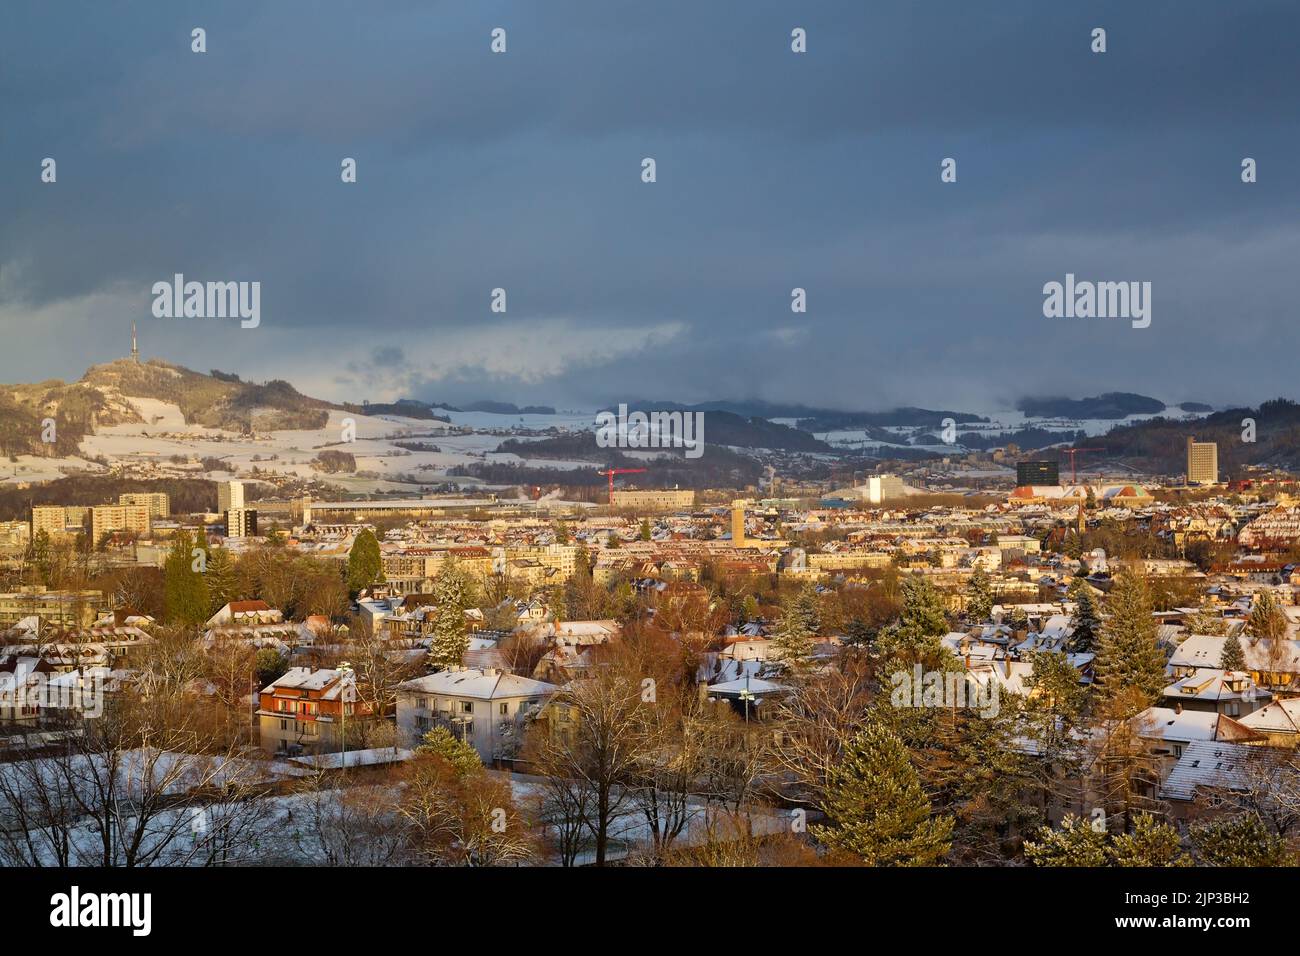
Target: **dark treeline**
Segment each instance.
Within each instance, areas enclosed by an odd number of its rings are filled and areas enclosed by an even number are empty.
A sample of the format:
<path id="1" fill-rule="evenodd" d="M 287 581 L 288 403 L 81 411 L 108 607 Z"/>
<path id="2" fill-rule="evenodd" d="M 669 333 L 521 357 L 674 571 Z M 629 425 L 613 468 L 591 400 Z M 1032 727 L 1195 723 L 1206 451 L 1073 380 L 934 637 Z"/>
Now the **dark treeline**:
<path id="1" fill-rule="evenodd" d="M 177 514 L 206 511 L 216 506 L 216 482 L 203 479 L 172 479 L 146 480 L 107 476 L 76 476 L 63 478 L 24 489 L 0 486 L 0 520 L 28 520 L 32 506 L 47 504 L 79 505 L 117 504 L 119 494 L 131 492 L 161 492 L 169 495 L 171 511 Z"/>

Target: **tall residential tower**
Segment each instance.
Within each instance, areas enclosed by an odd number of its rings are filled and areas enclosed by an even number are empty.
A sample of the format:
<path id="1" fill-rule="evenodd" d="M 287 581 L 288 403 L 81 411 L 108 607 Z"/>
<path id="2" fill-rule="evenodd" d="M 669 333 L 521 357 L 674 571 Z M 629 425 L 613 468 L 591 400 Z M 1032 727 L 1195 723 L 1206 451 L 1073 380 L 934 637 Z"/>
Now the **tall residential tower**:
<path id="1" fill-rule="evenodd" d="M 1217 450 L 1217 442 L 1198 442 L 1191 436 L 1187 440 L 1187 456 L 1186 479 L 1188 485 L 1213 484 L 1218 483 Z"/>

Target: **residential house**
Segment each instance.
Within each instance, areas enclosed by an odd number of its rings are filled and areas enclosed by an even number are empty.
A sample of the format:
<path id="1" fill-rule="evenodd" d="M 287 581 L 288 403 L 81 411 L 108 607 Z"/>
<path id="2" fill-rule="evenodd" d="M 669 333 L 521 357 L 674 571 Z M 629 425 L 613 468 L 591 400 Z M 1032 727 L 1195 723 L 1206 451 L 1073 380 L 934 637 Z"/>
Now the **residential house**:
<path id="1" fill-rule="evenodd" d="M 1245 669 L 1258 687 L 1278 693 L 1294 693 L 1300 674 L 1300 641 L 1285 638 L 1275 645 L 1271 639 L 1258 639 L 1242 634 L 1239 638 L 1246 664 Z M 1218 670 L 1226 637 L 1211 635 L 1192 635 L 1184 640 L 1174 651 L 1169 662 L 1174 677 L 1180 679 L 1202 669 Z"/>
<path id="2" fill-rule="evenodd" d="M 459 739 L 473 747 L 485 764 L 512 760 L 517 757 L 527 723 L 539 714 L 546 700 L 559 689 L 553 684 L 516 675 L 494 668 L 477 669 L 457 668 L 403 682 L 397 689 L 397 726 L 400 739 L 408 746 L 417 746 L 425 734 L 436 727 L 445 727 Z"/>
<path id="3" fill-rule="evenodd" d="M 1180 706 L 1185 710 L 1211 712 L 1236 718 L 1248 714 L 1266 704 L 1273 697 L 1270 692 L 1258 688 L 1247 672 L 1205 668 L 1201 668 L 1167 686 L 1162 692 L 1162 697 L 1168 706 Z"/>
<path id="4" fill-rule="evenodd" d="M 288 656 L 296 648 L 312 646 L 316 641 L 316 634 L 313 628 L 303 623 L 285 621 L 283 613 L 260 600 L 229 602 L 207 621 L 204 641 L 207 646 L 226 641 L 240 641 L 258 649 L 267 648 L 275 649 L 283 656 Z"/>
<path id="5" fill-rule="evenodd" d="M 1176 820 L 1195 819 L 1221 803 L 1231 810 L 1234 801 L 1244 794 L 1253 793 L 1267 800 L 1268 793 L 1294 789 L 1282 780 L 1293 775 L 1294 770 L 1285 758 L 1269 748 L 1232 743 L 1219 740 L 1189 741 L 1158 793 L 1169 805 Z"/>
<path id="6" fill-rule="evenodd" d="M 327 668 L 292 667 L 282 676 L 261 690 L 257 714 L 263 749 L 273 753 L 323 753 L 342 749 L 344 724 L 349 721 L 373 722 L 383 718 L 374 712 L 373 704 L 360 699 L 353 673 Z"/>
<path id="7" fill-rule="evenodd" d="M 1262 742 L 1268 746 L 1293 749 L 1300 745 L 1300 698 L 1286 698 L 1271 702 L 1239 718 L 1236 723 L 1257 736 L 1246 742 Z"/>
<path id="8" fill-rule="evenodd" d="M 1190 743 L 1197 741 L 1215 741 L 1221 715 L 1214 711 L 1186 710 L 1179 706 L 1171 708 L 1154 706 L 1146 709 L 1134 717 L 1132 722 L 1136 735 L 1148 743 L 1150 753 L 1160 759 L 1160 779 L 1165 779 Z"/>

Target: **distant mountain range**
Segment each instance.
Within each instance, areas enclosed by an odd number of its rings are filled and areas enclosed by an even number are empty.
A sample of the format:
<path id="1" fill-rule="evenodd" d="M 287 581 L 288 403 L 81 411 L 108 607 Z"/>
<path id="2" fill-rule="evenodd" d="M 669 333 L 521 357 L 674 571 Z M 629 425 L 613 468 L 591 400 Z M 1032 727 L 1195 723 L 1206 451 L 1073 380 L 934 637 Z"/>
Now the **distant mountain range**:
<path id="1" fill-rule="evenodd" d="M 776 404 L 758 400 L 728 401 L 724 400 L 690 405 L 666 401 L 637 401 L 628 403 L 630 409 L 648 410 L 722 412 L 745 418 L 782 419 L 794 420 L 799 429 L 811 432 L 824 432 L 846 429 L 889 427 L 941 427 L 944 418 L 952 418 L 959 424 L 987 422 L 988 418 L 964 412 L 926 409 L 907 406 L 878 412 L 836 410 L 795 404 Z"/>
<path id="2" fill-rule="evenodd" d="M 709 445 L 796 452 L 831 454 L 835 449 L 807 432 L 760 417 L 747 417 L 720 410 L 701 411 L 704 416 L 703 440 Z M 523 458 L 549 458 L 585 460 L 603 462 L 610 459 L 610 450 L 598 447 L 594 431 L 569 434 L 538 440 L 507 440 L 499 446 L 498 451 L 512 453 Z M 660 407 L 662 411 L 680 410 Z"/>
<path id="3" fill-rule="evenodd" d="M 350 402 L 344 406 L 351 410 L 367 414 L 391 414 L 420 419 L 451 420 L 438 412 L 479 412 L 504 415 L 556 415 L 556 410 L 553 406 L 530 405 L 521 407 L 512 403 L 484 400 L 458 406 L 442 403 L 433 403 L 407 398 L 388 403 L 364 403 L 360 406 Z"/>
<path id="4" fill-rule="evenodd" d="M 851 429 L 940 427 L 944 419 L 951 418 L 960 426 L 991 421 L 988 417 L 963 411 L 902 406 L 887 410 L 871 411 L 838 410 L 794 404 L 776 404 L 758 400 L 708 402 L 690 405 L 661 401 L 640 401 L 628 403 L 630 408 L 694 411 L 724 411 L 741 416 L 774 419 L 792 419 L 804 430 L 818 432 Z M 1156 415 L 1168 411 L 1170 407 L 1160 400 L 1135 393 L 1113 392 L 1081 399 L 1063 397 L 1025 397 L 1016 402 L 1016 409 L 1030 418 L 1086 420 L 1122 420 L 1133 415 Z M 1196 402 L 1185 402 L 1175 407 L 1183 412 L 1199 414 L 1213 412 L 1212 406 Z"/>
<path id="5" fill-rule="evenodd" d="M 1087 439 L 1086 444 L 1105 449 L 1105 457 L 1121 458 L 1153 472 L 1177 475 L 1184 471 L 1186 463 L 1186 439 L 1193 436 L 1199 441 L 1217 442 L 1220 477 L 1232 477 L 1247 465 L 1300 471 L 1300 404 L 1280 398 L 1263 403 L 1257 408 L 1244 407 L 1216 412 L 1190 422 L 1159 417 L 1117 426 L 1101 437 Z M 1249 419 L 1253 424 L 1253 434 L 1245 422 Z"/>
<path id="6" fill-rule="evenodd" d="M 145 362 L 119 360 L 93 366 L 77 382 L 49 381 L 0 387 L 0 455 L 75 456 L 82 438 L 99 427 L 124 423 L 156 424 L 141 417 L 149 412 L 127 399 L 150 399 L 178 406 L 187 423 L 242 433 L 323 428 L 331 410 L 449 422 L 449 413 L 476 412 L 508 416 L 556 414 L 554 407 L 485 400 L 459 406 L 409 399 L 377 404 L 334 403 L 304 395 L 286 381 L 244 382 L 238 375 L 215 370 L 206 374 L 156 359 Z M 968 447 L 991 447 L 1013 440 L 1027 451 L 1070 442 L 1106 449 L 1096 457 L 1112 457 L 1149 470 L 1174 474 L 1182 472 L 1187 435 L 1218 442 L 1221 471 L 1226 475 L 1248 464 L 1295 469 L 1300 463 L 1300 406 L 1280 398 L 1259 406 L 1215 412 L 1208 405 L 1187 401 L 1173 408 L 1182 415 L 1166 418 L 1172 407 L 1156 399 L 1135 393 L 1113 392 L 1086 398 L 1028 397 L 1016 404 L 1026 418 L 1062 422 L 1096 420 L 1117 422 L 1105 435 L 1083 438 L 1083 432 L 1028 424 L 1013 435 L 986 429 L 963 429 L 959 441 Z M 689 404 L 660 401 L 628 402 L 631 410 L 705 412 L 705 440 L 709 445 L 815 454 L 862 454 L 832 447 L 813 433 L 860 429 L 869 437 L 898 446 L 899 436 L 885 429 L 916 429 L 923 437 L 949 417 L 960 426 L 989 425 L 990 418 L 966 412 L 905 406 L 883 411 L 847 411 L 750 399 Z M 548 457 L 598 461 L 607 457 L 590 434 L 505 443 L 500 448 L 526 459 Z M 1243 420 L 1255 419 L 1255 441 L 1242 441 Z M 53 436 L 44 425 L 52 418 L 56 425 Z M 1132 416 L 1148 416 L 1141 421 L 1125 422 Z"/>
<path id="7" fill-rule="evenodd" d="M 0 453 L 8 455 L 25 454 L 56 457 L 76 454 L 81 439 L 98 427 L 134 423 L 150 425 L 128 398 L 152 399 L 177 405 L 188 423 L 238 432 L 320 428 L 327 422 L 329 409 L 342 407 L 300 394 L 287 382 L 274 380 L 261 384 L 243 382 L 238 376 L 215 371 L 208 375 L 155 359 L 141 363 L 119 360 L 91 367 L 77 383 L 51 379 L 37 384 L 0 386 Z M 56 441 L 46 441 L 45 421 L 54 420 Z"/>
<path id="8" fill-rule="evenodd" d="M 1029 418 L 1119 420 L 1136 415 L 1158 415 L 1168 410 L 1169 406 L 1159 400 L 1134 393 L 1112 392 L 1080 400 L 1061 397 L 1043 398 L 1022 398 L 1015 407 Z M 1176 407 L 1182 411 L 1189 413 L 1207 413 L 1214 410 L 1211 406 L 1195 402 L 1184 402 Z"/>

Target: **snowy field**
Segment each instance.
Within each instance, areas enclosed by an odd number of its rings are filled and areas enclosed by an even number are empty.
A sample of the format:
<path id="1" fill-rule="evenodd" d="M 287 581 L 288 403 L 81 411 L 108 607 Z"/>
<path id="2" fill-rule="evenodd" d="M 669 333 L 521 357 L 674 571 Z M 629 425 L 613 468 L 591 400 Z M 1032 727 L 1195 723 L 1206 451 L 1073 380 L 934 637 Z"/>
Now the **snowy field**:
<path id="1" fill-rule="evenodd" d="M 324 428 L 273 431 L 250 436 L 186 423 L 178 405 L 154 399 L 128 398 L 143 422 L 102 427 L 82 441 L 78 456 L 55 458 L 21 456 L 0 466 L 0 482 L 44 482 L 80 472 L 103 473 L 107 470 L 95 458 L 124 466 L 137 475 L 204 477 L 217 480 L 249 476 L 254 467 L 261 472 L 308 479 L 320 477 L 351 493 L 399 492 L 448 480 L 449 469 L 478 462 L 526 463 L 532 467 L 562 469 L 595 467 L 591 462 L 524 458 L 511 454 L 496 454 L 496 448 L 506 439 L 536 440 L 544 436 L 519 433 L 549 429 L 574 430 L 594 428 L 594 414 L 504 415 L 481 412 L 449 413 L 452 423 L 390 415 L 368 415 L 332 410 Z M 346 451 L 355 457 L 358 474 L 325 474 L 311 463 L 324 450 Z M 403 441 L 436 446 L 437 452 L 406 449 L 396 444 Z M 221 460 L 222 470 L 202 470 L 196 462 L 208 458 Z M 345 443 L 345 425 L 354 428 L 354 439 Z M 477 480 L 457 477 L 458 483 L 477 484 Z"/>
<path id="2" fill-rule="evenodd" d="M 957 425 L 957 433 L 974 433 L 993 438 L 1009 435 L 1023 428 L 1034 428 L 1061 433 L 1063 443 L 1068 443 L 1078 430 L 1090 437 L 1101 437 L 1118 425 L 1135 423 L 1159 417 L 1180 421 L 1192 421 L 1204 416 L 1199 413 L 1187 413 L 1171 405 L 1158 415 L 1150 414 L 1131 415 L 1123 419 L 1033 418 L 1016 409 L 983 410 L 963 409 L 971 414 L 988 418 L 988 422 L 961 423 Z M 887 426 L 878 429 L 898 438 L 892 442 L 869 437 L 866 429 L 843 429 L 816 433 L 816 437 L 837 448 L 875 451 L 893 448 L 905 448 L 941 453 L 967 450 L 960 443 L 952 445 L 915 444 L 910 440 L 923 434 L 935 435 L 936 429 L 898 426 Z M 795 419 L 774 419 L 780 423 L 794 425 Z"/>
<path id="3" fill-rule="evenodd" d="M 251 476 L 252 470 L 289 477 L 326 480 L 349 493 L 404 492 L 450 480 L 465 484 L 484 484 L 474 479 L 448 476 L 451 469 L 476 463 L 509 463 L 544 469 L 565 470 L 599 467 L 589 461 L 529 458 L 495 452 L 504 440 L 538 441 L 552 428 L 564 432 L 589 431 L 595 428 L 595 412 L 567 411 L 555 415 L 446 412 L 452 423 L 389 415 L 369 415 L 331 410 L 325 428 L 275 431 L 250 436 L 186 423 L 178 405 L 154 399 L 128 398 L 143 422 L 103 427 L 83 440 L 77 456 L 58 458 L 23 456 L 0 464 L 0 483 L 43 482 L 78 473 L 105 473 L 106 467 L 97 461 L 126 466 L 129 474 L 146 477 L 204 477 L 216 480 Z M 959 425 L 957 430 L 998 437 L 1028 426 L 1061 432 L 1063 440 L 1077 431 L 1099 437 L 1120 422 L 1100 419 L 1035 419 L 1013 409 L 974 413 L 988 416 L 990 422 Z M 815 435 L 836 449 L 879 452 L 905 448 L 943 454 L 966 450 L 960 445 L 912 444 L 924 434 L 934 435 L 934 428 L 885 427 L 893 442 L 871 438 L 865 429 L 839 429 Z M 324 474 L 311 464 L 320 452 L 333 449 L 353 454 L 358 474 Z M 658 450 L 622 449 L 629 457 L 650 461 L 662 454 Z M 401 441 L 437 446 L 438 452 L 401 449 Z M 220 459 L 222 470 L 202 470 L 199 459 Z M 1164 415 L 1188 421 L 1197 417 L 1170 407 Z M 355 428 L 355 440 L 344 442 L 347 421 Z M 1123 419 L 1127 424 L 1154 416 L 1140 414 Z M 793 426 L 796 420 L 780 417 L 772 421 Z"/>

